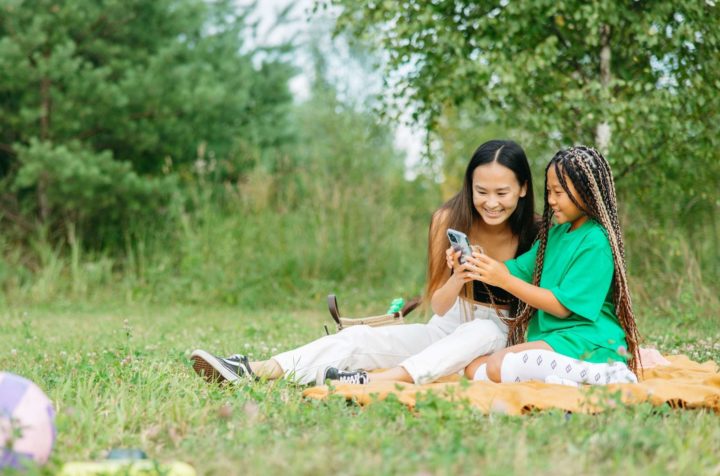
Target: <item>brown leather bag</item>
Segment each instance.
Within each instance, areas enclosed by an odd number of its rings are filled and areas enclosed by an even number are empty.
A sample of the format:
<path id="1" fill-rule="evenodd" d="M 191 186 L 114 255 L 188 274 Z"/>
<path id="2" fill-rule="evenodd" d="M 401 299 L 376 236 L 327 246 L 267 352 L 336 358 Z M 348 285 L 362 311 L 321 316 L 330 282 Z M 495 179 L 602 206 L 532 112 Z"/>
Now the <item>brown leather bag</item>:
<path id="1" fill-rule="evenodd" d="M 338 308 L 337 299 L 334 294 L 330 294 L 327 299 L 329 311 L 336 324 L 336 330 L 339 331 L 347 327 L 358 325 L 367 325 L 373 327 L 404 324 L 404 317 L 414 310 L 422 301 L 418 298 L 413 299 L 406 303 L 400 311 L 392 313 L 374 316 L 353 318 L 349 317 L 341 317 Z M 325 331 L 329 334 L 326 326 Z"/>

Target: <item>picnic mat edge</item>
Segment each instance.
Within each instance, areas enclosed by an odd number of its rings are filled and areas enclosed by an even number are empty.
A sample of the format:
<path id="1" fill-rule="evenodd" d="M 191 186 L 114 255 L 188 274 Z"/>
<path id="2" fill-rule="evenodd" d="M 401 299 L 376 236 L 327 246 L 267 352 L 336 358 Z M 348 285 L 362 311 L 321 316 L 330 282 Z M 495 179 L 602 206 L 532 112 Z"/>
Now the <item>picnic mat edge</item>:
<path id="1" fill-rule="evenodd" d="M 461 381 L 458 375 L 449 376 L 431 384 L 419 385 L 396 382 L 376 382 L 366 385 L 341 384 L 331 387 L 324 385 L 307 388 L 302 395 L 309 399 L 323 400 L 333 395 L 338 395 L 362 405 L 384 400 L 392 394 L 405 405 L 414 408 L 418 400 L 431 395 L 462 404 L 467 403 L 485 413 L 499 413 L 517 415 L 528 413 L 535 410 L 559 409 L 571 412 L 588 413 L 597 413 L 622 404 L 629 405 L 647 402 L 655 406 L 668 405 L 674 408 L 696 409 L 705 408 L 720 413 L 720 367 L 713 360 L 702 363 L 693 361 L 684 355 L 669 355 L 664 357 L 671 363 L 645 369 L 638 384 L 615 384 L 604 386 L 582 386 L 578 388 L 539 382 L 503 383 Z"/>

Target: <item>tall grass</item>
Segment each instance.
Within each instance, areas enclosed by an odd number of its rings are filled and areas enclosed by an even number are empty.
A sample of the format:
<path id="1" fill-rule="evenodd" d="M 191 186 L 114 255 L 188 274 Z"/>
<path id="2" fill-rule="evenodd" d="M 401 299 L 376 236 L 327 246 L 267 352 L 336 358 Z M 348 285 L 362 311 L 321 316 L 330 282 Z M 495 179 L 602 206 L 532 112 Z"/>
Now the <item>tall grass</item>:
<path id="1" fill-rule="evenodd" d="M 130 301 L 138 301 L 241 304 L 250 307 L 285 306 L 318 298 L 334 290 L 364 296 L 384 288 L 388 293 L 383 299 L 392 297 L 393 293 L 410 294 L 419 292 L 423 281 L 425 255 L 426 223 L 410 217 L 387 203 L 386 191 L 373 187 L 360 190 L 346 189 L 328 201 L 319 201 L 287 211 L 279 211 L 270 207 L 259 209 L 245 205 L 240 195 L 230 196 L 226 205 L 200 204 L 193 213 L 183 213 L 168 239 L 161 241 L 150 236 L 136 240 L 129 245 L 124 255 L 83 251 L 79 242 L 66 246 L 54 247 L 41 239 L 34 240 L 32 252 L 38 255 L 38 267 L 33 270 L 26 268 L 19 254 L 6 253 L 2 270 L 5 299 L 11 301 L 49 302 L 55 300 L 82 300 L 105 299 L 110 296 Z M 212 199 L 209 195 L 197 198 L 200 202 Z"/>
<path id="2" fill-rule="evenodd" d="M 195 183 L 189 188 L 185 205 L 177 209 L 177 218 L 168 223 L 158 222 L 158 233 L 148 230 L 129 242 L 123 253 L 84 250 L 80 236 L 65 245 L 54 246 L 40 233 L 30 241 L 31 249 L 19 249 L 0 238 L 0 282 L 4 304 L 114 301 L 127 302 L 170 302 L 238 305 L 247 308 L 279 308 L 315 306 L 327 293 L 336 292 L 347 301 L 367 303 L 385 302 L 397 295 L 410 296 L 421 292 L 424 279 L 427 226 L 432 209 L 441 202 L 439 186 L 424 181 L 404 182 L 399 171 L 388 177 L 365 180 L 360 176 L 339 178 L 310 167 L 293 175 L 294 186 L 267 173 L 258 173 L 251 182 L 221 189 L 209 184 Z M 718 326 L 718 285 L 703 265 L 695 246 L 682 229 L 661 228 L 642 218 L 643 213 L 635 212 L 631 221 L 626 214 L 624 221 L 632 286 L 636 304 L 644 308 L 640 318 L 650 322 L 657 313 L 674 316 L 678 322 L 691 325 Z M 283 201 L 267 199 L 268 192 L 284 187 Z"/>
<path id="3" fill-rule="evenodd" d="M 629 204 L 624 217 L 628 264 L 631 280 L 631 289 L 637 309 L 636 314 L 642 325 L 640 330 L 659 331 L 662 326 L 666 332 L 681 339 L 691 333 L 715 334 L 720 327 L 720 285 L 713 260 L 714 251 L 709 249 L 709 244 L 715 242 L 711 222 L 702 230 L 689 231 L 680 226 L 668 226 L 658 222 L 657 217 Z M 700 245 L 696 242 L 698 238 L 705 241 Z"/>
<path id="4" fill-rule="evenodd" d="M 277 305 L 285 307 L 318 299 L 330 292 L 335 291 L 360 295 L 375 294 L 379 287 L 396 292 L 414 293 L 422 285 L 424 224 L 413 220 L 391 205 L 382 183 L 340 187 L 326 183 L 311 183 L 315 190 L 305 190 L 306 198 L 280 207 L 269 204 L 258 205 L 251 195 L 234 190 L 225 195 L 226 203 L 219 206 L 207 205 L 210 197 L 199 192 L 196 199 L 200 201 L 196 213 L 183 216 L 174 247 L 170 252 L 156 251 L 146 258 L 148 265 L 143 277 L 149 286 L 137 293 L 149 292 L 154 299 L 171 300 L 181 295 L 186 302 L 216 302 L 262 308 Z M 277 186 L 271 178 L 266 177 L 265 189 Z"/>

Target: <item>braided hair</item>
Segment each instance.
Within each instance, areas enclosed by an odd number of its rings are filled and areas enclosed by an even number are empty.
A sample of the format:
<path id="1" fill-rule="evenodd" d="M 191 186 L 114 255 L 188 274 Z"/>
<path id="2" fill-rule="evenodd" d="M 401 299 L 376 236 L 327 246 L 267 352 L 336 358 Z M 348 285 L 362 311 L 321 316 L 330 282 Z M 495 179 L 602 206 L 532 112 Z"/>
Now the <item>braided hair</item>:
<path id="1" fill-rule="evenodd" d="M 545 169 L 546 182 L 544 208 L 538 235 L 539 244 L 533 278 L 533 284 L 538 287 L 543 267 L 549 229 L 551 225 L 552 211 L 548 203 L 547 174 L 550 167 L 554 167 L 555 172 L 562 187 L 574 204 L 589 217 L 598 222 L 604 230 L 610 245 L 614 263 L 614 272 L 612 286 L 616 315 L 625 334 L 630 358 L 629 365 L 634 372 L 638 370 L 640 337 L 636 324 L 628 284 L 624 244 L 619 222 L 614 180 L 608 161 L 595 149 L 583 146 L 578 146 L 562 150 L 556 153 Z M 511 345 L 523 342 L 530 319 L 536 310 L 525 303 L 510 326 L 509 339 Z M 568 180 L 572 183 L 579 196 L 574 196 L 569 189 Z"/>

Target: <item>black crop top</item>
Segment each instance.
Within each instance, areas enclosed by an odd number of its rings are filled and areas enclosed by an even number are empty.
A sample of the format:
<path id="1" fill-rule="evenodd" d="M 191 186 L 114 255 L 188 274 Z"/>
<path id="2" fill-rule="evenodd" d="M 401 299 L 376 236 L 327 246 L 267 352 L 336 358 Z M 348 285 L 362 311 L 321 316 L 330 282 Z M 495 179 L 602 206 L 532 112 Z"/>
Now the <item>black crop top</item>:
<path id="1" fill-rule="evenodd" d="M 491 293 L 494 301 L 496 305 L 505 305 L 512 304 L 513 300 L 516 300 L 515 296 L 502 288 L 490 285 L 487 285 L 479 281 L 473 281 L 473 300 L 482 303 L 492 304 L 489 293 Z M 516 249 L 515 258 L 527 251 L 530 247 L 534 239 L 527 243 L 523 248 L 522 243 L 518 243 L 518 248 Z M 535 228 L 532 234 L 533 237 L 537 232 L 537 228 L 539 225 L 539 220 L 536 216 Z"/>
<path id="2" fill-rule="evenodd" d="M 492 293 L 492 297 L 496 305 L 506 305 L 511 303 L 514 298 L 512 294 L 499 287 L 485 284 L 480 281 L 473 281 L 473 300 L 477 302 L 491 304 L 490 294 L 488 292 Z"/>
<path id="3" fill-rule="evenodd" d="M 492 303 L 488 290 L 492 293 L 492 297 L 494 300 L 495 304 L 502 305 L 506 305 L 511 303 L 514 296 L 502 288 L 490 285 L 483 285 L 483 283 L 479 281 L 473 281 L 473 300 L 477 302 L 486 303 Z"/>
<path id="4" fill-rule="evenodd" d="M 473 300 L 482 303 L 492 304 L 489 293 L 492 293 L 492 297 L 496 305 L 507 305 L 512 303 L 513 299 L 516 299 L 514 295 L 499 287 L 485 284 L 480 281 L 473 281 Z M 516 257 L 523 253 L 518 247 L 515 257 Z"/>

